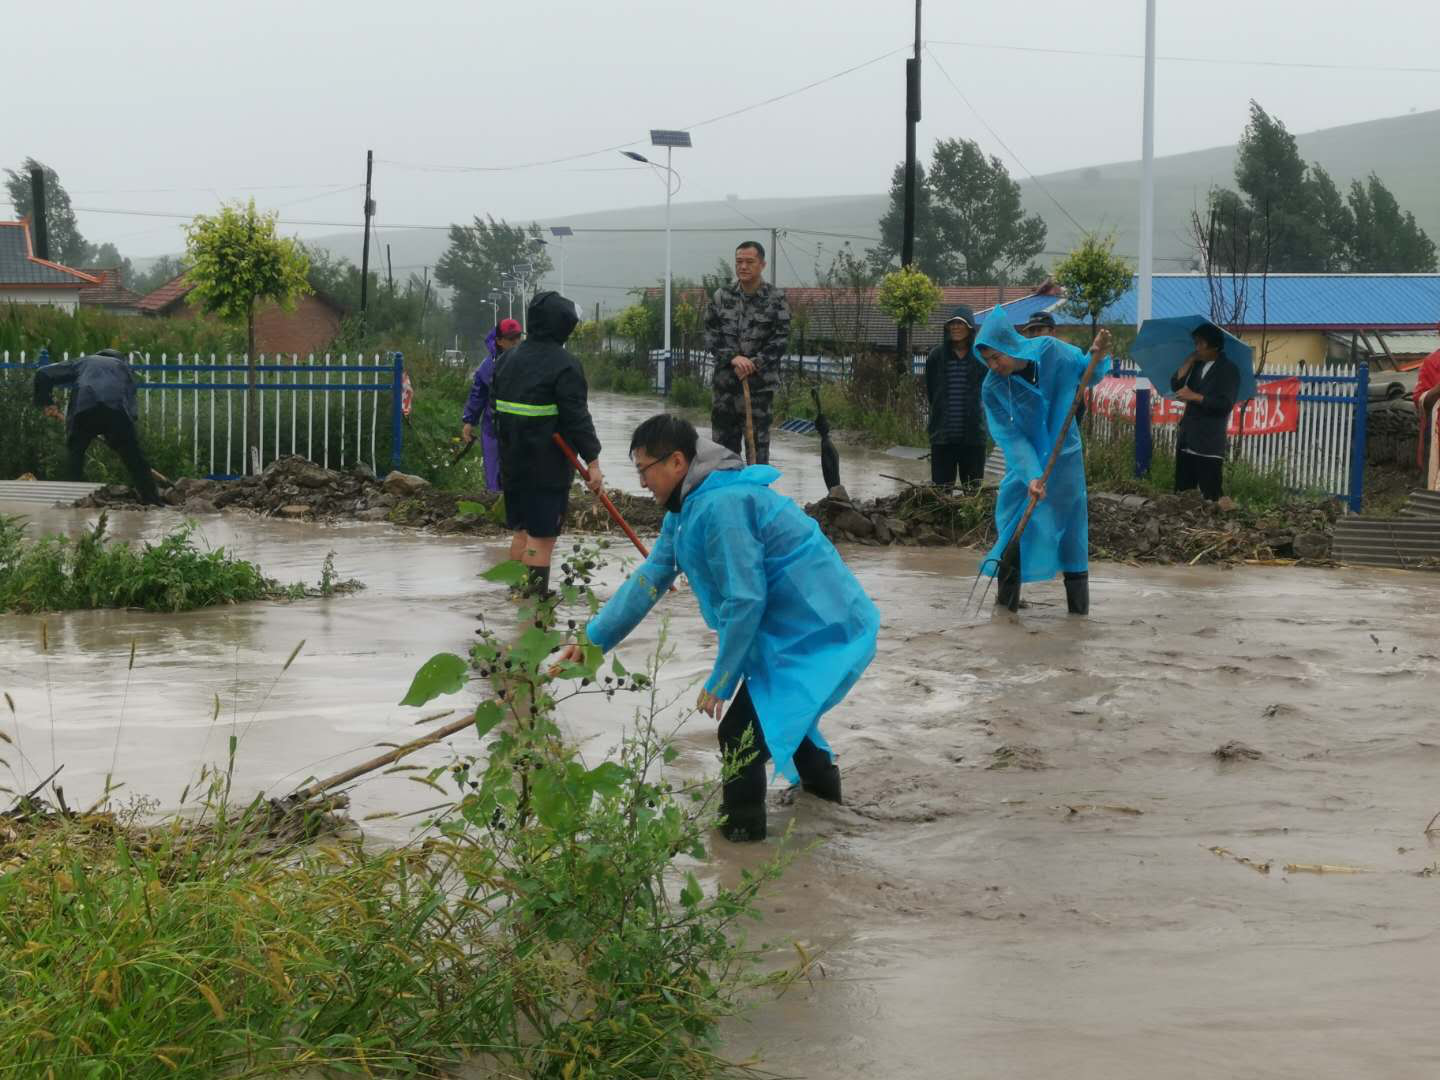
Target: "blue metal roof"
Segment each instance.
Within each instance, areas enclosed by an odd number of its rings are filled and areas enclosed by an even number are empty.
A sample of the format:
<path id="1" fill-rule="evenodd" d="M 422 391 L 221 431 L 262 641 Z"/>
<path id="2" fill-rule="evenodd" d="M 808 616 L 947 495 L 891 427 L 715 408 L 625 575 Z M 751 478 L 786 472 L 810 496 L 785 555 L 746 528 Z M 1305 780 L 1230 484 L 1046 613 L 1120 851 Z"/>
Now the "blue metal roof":
<path id="1" fill-rule="evenodd" d="M 1008 302 L 1002 305 L 1016 325 L 1025 323 L 1033 313 L 1050 308 L 1060 302 L 1058 297 L 1051 295 L 1032 295 Z M 977 322 L 982 321 L 994 305 L 976 311 Z M 1057 313 L 1057 322 L 1061 321 Z"/>
<path id="2" fill-rule="evenodd" d="M 1318 329 L 1433 329 L 1440 320 L 1440 274 L 1271 274 L 1264 282 L 1257 276 L 1249 278 L 1244 317 L 1240 325 Z M 1210 286 L 1203 274 L 1154 275 L 1152 286 L 1152 314 L 1156 317 L 1170 317 L 1211 312 Z M 1130 290 L 1101 314 L 1101 323 L 1135 325 L 1137 314 L 1137 286 L 1133 280 Z M 1059 325 L 1083 325 L 1089 321 L 1064 315 L 1055 299 L 1031 297 L 1006 306 L 1013 309 L 1037 300 L 1046 300 Z M 1235 295 L 1231 281 L 1218 278 L 1216 284 L 1227 297 Z"/>

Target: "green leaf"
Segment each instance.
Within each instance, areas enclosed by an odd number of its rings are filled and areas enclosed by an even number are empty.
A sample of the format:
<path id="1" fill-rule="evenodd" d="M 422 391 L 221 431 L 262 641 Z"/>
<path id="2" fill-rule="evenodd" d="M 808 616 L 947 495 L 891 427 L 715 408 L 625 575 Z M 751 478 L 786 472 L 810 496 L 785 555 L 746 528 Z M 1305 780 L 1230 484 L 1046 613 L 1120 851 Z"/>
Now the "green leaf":
<path id="1" fill-rule="evenodd" d="M 554 651 L 555 647 L 563 643 L 566 635 L 556 631 L 547 632 L 532 625 L 511 648 L 508 656 L 526 670 L 533 671 L 539 668 L 546 658 Z"/>
<path id="2" fill-rule="evenodd" d="M 483 702 L 475 710 L 475 724 L 477 737 L 482 738 L 492 730 L 504 717 L 504 711 L 498 702 L 492 700 Z"/>
<path id="3" fill-rule="evenodd" d="M 528 575 L 528 568 L 518 560 L 509 560 L 496 565 L 481 575 L 484 580 L 496 583 L 510 585 L 518 585 L 525 581 Z"/>
<path id="4" fill-rule="evenodd" d="M 622 664 L 617 655 L 612 660 L 611 670 L 613 675 L 620 677 L 624 677 L 629 674 L 627 670 Z"/>
<path id="5" fill-rule="evenodd" d="M 488 515 L 488 508 L 483 504 L 471 501 L 461 500 L 457 502 L 457 512 L 459 516 L 466 517 L 478 517 Z"/>
<path id="6" fill-rule="evenodd" d="M 422 706 L 440 695 L 459 692 L 466 685 L 468 668 L 465 660 L 453 653 L 441 653 L 431 658 L 417 672 L 407 693 L 398 704 L 415 707 Z"/>
<path id="7" fill-rule="evenodd" d="M 680 894 L 681 903 L 686 907 L 692 909 L 698 905 L 703 899 L 703 891 L 693 872 L 686 872 L 686 884 Z"/>
<path id="8" fill-rule="evenodd" d="M 623 792 L 625 783 L 630 779 L 631 772 L 617 762 L 604 762 L 584 774 L 583 780 L 594 792 L 607 797 L 619 797 Z"/>

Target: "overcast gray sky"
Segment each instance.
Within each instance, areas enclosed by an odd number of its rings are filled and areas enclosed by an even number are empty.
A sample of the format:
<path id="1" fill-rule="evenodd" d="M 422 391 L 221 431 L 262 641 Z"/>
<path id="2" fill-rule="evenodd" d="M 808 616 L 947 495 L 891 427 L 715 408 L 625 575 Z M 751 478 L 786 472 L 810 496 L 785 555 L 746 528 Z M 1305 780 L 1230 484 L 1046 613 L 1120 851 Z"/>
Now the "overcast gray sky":
<path id="1" fill-rule="evenodd" d="M 903 61 L 913 33 L 908 0 L 525 0 L 521 2 L 321 0 L 241 0 L 228 4 L 75 0 L 65 5 L 12 4 L 4 16 L 7 104 L 0 130 L 0 165 L 15 167 L 29 154 L 56 168 L 77 206 L 191 214 L 248 194 L 286 218 L 359 222 L 366 148 L 376 151 L 375 190 L 381 226 L 446 223 L 479 214 L 557 222 L 572 213 L 654 203 L 664 190 L 646 169 L 628 166 L 614 150 L 540 168 L 506 168 L 633 143 L 644 151 L 649 127 L 693 127 L 695 148 L 676 153 L 685 181 L 680 201 L 882 191 L 903 149 Z M 1366 71 L 1159 61 L 1157 154 L 1234 142 L 1253 96 L 1296 132 L 1440 107 L 1440 5 L 1401 0 L 1159 0 L 1158 49 L 1160 56 L 1370 66 Z M 1022 168 L 981 123 L 976 111 L 1034 174 L 1139 156 L 1142 65 L 1135 59 L 1000 50 L 992 46 L 1139 53 L 1143 47 L 1144 0 L 1095 0 L 1069 5 L 928 0 L 921 158 L 937 137 L 973 137 L 1021 176 Z M 79 215 L 86 236 L 135 257 L 177 251 L 184 244 L 178 221 L 87 212 Z M 700 124 L 873 60 L 869 66 L 733 118 Z M 337 232 L 329 224 L 291 229 L 303 236 Z"/>

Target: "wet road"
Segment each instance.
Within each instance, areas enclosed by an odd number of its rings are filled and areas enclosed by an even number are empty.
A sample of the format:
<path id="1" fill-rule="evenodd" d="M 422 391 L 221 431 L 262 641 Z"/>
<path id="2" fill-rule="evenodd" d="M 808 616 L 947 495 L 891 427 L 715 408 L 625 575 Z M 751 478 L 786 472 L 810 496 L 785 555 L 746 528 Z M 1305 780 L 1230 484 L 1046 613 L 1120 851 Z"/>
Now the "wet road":
<path id="1" fill-rule="evenodd" d="M 734 1054 L 758 1050 L 775 1073 L 845 1080 L 882 1076 L 991 1078 L 1432 1077 L 1440 1070 L 1440 1037 L 1433 1019 L 1440 879 L 1418 875 L 1440 859 L 1421 831 L 1440 805 L 1438 694 L 1440 580 L 1383 571 L 1093 568 L 1094 617 L 1067 619 L 1059 585 L 1033 587 L 1020 617 L 970 619 L 961 609 L 975 557 L 956 551 L 854 549 L 844 553 L 885 614 L 880 657 L 825 725 L 845 773 L 847 807 L 800 801 L 773 809 L 772 826 L 814 846 L 771 892 L 759 937 L 781 943 L 792 935 L 818 951 L 825 970 L 726 1030 Z M 202 762 L 222 760 L 228 734 L 238 734 L 240 784 L 277 790 L 347 765 L 413 733 L 418 711 L 395 706 L 416 668 L 435 651 L 464 649 L 479 611 L 514 618 L 500 591 L 475 575 L 504 554 L 499 545 L 375 526 L 322 526 L 227 517 L 202 520 L 202 532 L 283 580 L 316 580 L 325 553 L 371 587 L 362 595 L 290 605 L 260 604 L 167 617 L 120 611 L 0 619 L 0 684 L 14 699 L 29 776 L 57 761 L 72 804 L 94 797 L 111 765 L 128 788 L 172 803 Z M 705 671 L 715 643 L 684 594 L 666 600 L 677 654 L 664 683 L 679 696 Z M 586 700 L 566 709 L 562 722 L 589 755 L 611 748 L 633 702 Z M 359 785 L 354 814 L 421 809 L 434 793 L 394 775 Z M 712 725 L 691 719 L 681 733 L 682 768 L 714 769 Z M 178 517 L 116 513 L 116 534 L 158 536 Z M 733 876 L 762 853 L 717 843 L 712 873 Z M 90 515 L 52 509 L 31 516 L 47 529 L 79 528 Z M 633 667 L 657 642 L 653 620 L 621 652 Z M 1262 752 L 1256 760 L 1218 761 L 1212 751 L 1237 739 Z M 1286 864 L 1351 866 L 1365 873 L 1315 874 Z M 399 836 L 405 823 L 387 818 L 375 831 Z M 279 670 L 300 639 L 307 643 L 288 673 Z M 1211 847 L 1271 867 L 1262 874 Z"/>

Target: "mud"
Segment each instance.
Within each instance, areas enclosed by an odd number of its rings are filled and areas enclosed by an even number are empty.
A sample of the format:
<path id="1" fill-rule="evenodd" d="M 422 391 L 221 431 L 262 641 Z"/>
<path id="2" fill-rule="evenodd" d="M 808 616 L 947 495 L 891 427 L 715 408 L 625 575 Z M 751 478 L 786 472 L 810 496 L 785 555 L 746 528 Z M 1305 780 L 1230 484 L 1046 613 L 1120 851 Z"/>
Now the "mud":
<path id="1" fill-rule="evenodd" d="M 1440 580 L 1388 571 L 1094 565 L 1091 619 L 1066 617 L 1060 585 L 1032 586 L 1020 616 L 970 618 L 960 605 L 976 568 L 975 555 L 951 548 L 847 547 L 843 551 L 884 614 L 880 653 L 869 674 L 824 724 L 842 765 L 847 806 L 773 793 L 772 826 L 800 852 L 750 936 L 776 966 L 797 960 L 796 940 L 815 961 L 804 980 L 726 1028 L 726 1048 L 784 1076 L 953 1078 L 1430 1077 L 1440 1066 L 1431 992 L 1440 956 L 1435 920 L 1440 854 L 1423 830 L 1437 808 Z M 413 735 L 420 712 L 394 705 L 425 658 L 472 640 L 476 613 L 511 619 L 502 591 L 475 576 L 504 554 L 497 541 L 362 524 L 335 525 L 223 516 L 200 519 L 201 534 L 285 579 L 310 579 L 330 549 L 340 572 L 367 582 L 364 595 L 289 606 L 262 603 L 164 618 L 114 611 L 0 619 L 0 684 L 13 698 L 31 776 L 61 759 L 72 805 L 94 797 L 111 767 L 131 790 L 173 800 L 202 761 L 219 761 L 233 732 L 243 782 L 279 793 Z M 353 815 L 380 836 L 404 836 L 414 813 L 438 797 L 400 774 L 370 778 L 351 791 Z M 688 702 L 715 646 L 684 592 L 663 602 L 675 653 L 662 689 Z M 590 757 L 613 748 L 632 703 L 583 699 L 561 721 Z M 715 769 L 713 723 L 689 718 L 680 730 L 681 768 Z M 731 879 L 774 851 L 716 843 L 709 873 Z M 154 538 L 175 524 L 175 513 L 112 514 L 116 535 Z M 651 619 L 621 652 L 632 667 L 658 642 L 662 622 Z M 31 514 L 44 529 L 78 531 L 88 516 L 77 510 Z M 1217 761 L 1213 751 L 1233 740 L 1264 751 L 1260 759 Z M 302 638 L 306 645 L 283 677 L 283 661 Z"/>
<path id="2" fill-rule="evenodd" d="M 1211 504 L 1194 491 L 1151 498 L 1092 493 L 1089 503 L 1090 557 L 1095 560 L 1195 565 L 1291 560 L 1307 565 L 1329 565 L 1333 524 L 1339 512 L 1333 503 L 1300 501 L 1260 512 L 1242 508 L 1226 498 Z M 854 500 L 841 488 L 805 508 L 832 540 L 871 546 L 922 546 L 953 545 L 989 547 L 996 539 L 994 519 L 995 494 L 992 490 L 964 491 L 912 485 L 895 494 L 865 501 Z"/>

